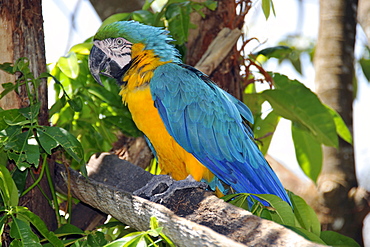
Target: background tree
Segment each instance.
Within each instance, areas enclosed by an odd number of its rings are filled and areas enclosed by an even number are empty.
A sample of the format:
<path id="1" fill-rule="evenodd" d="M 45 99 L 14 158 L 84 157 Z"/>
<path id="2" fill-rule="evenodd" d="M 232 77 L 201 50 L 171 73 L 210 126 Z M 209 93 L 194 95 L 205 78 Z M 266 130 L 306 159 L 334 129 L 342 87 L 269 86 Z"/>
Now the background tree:
<path id="1" fill-rule="evenodd" d="M 2 38 L 0 40 L 0 63 L 8 62 L 15 63 L 17 59 L 25 57 L 29 60 L 30 68 L 32 73 L 37 76 L 46 71 L 46 66 L 41 1 L 37 0 L 32 1 L 22 0 L 7 0 L 0 3 L 0 34 Z M 48 125 L 48 95 L 46 79 L 41 79 L 39 88 L 33 88 L 33 83 L 23 84 L 18 89 L 18 93 L 12 92 L 6 95 L 0 102 L 1 109 L 12 109 L 29 107 L 32 100 L 29 96 L 28 90 L 35 98 L 38 94 L 38 101 L 41 103 L 38 121 L 40 125 Z M 56 220 L 54 211 L 38 187 L 36 187 L 23 196 L 19 204 L 27 207 L 33 212 L 41 217 L 47 224 L 50 229 L 56 229 Z M 20 74 L 10 75 L 0 70 L 0 82 L 5 83 L 10 82 L 15 84 L 16 80 L 23 76 Z M 41 189 L 51 198 L 50 190 L 45 176 L 40 182 Z M 21 176 L 27 176 L 26 187 L 28 187 L 35 182 L 26 169 Z M 39 175 L 39 170 L 32 168 L 29 172 L 33 173 L 36 180 Z M 9 168 L 11 170 L 18 170 L 11 161 Z M 53 170 L 53 163 L 49 162 L 50 169 Z M 37 95 L 35 90 L 38 91 Z"/>
<path id="2" fill-rule="evenodd" d="M 353 79 L 354 77 L 354 49 L 356 33 L 356 23 L 358 2 L 356 0 L 350 1 L 326 1 L 320 1 L 320 25 L 318 39 L 316 47 L 314 62 L 316 74 L 315 81 L 317 88 L 317 92 L 322 101 L 335 109 L 342 117 L 349 129 L 353 130 L 353 108 L 352 110 L 354 91 Z M 356 195 L 358 186 L 355 171 L 354 149 L 352 145 L 340 138 L 338 149 L 330 147 L 324 147 L 324 163 L 322 171 L 318 180 L 318 189 L 324 208 L 318 212 L 321 216 L 321 222 L 325 228 L 336 230 L 361 241 L 362 223 L 364 217 L 364 213 L 361 209 L 363 206 L 362 201 L 357 201 Z"/>

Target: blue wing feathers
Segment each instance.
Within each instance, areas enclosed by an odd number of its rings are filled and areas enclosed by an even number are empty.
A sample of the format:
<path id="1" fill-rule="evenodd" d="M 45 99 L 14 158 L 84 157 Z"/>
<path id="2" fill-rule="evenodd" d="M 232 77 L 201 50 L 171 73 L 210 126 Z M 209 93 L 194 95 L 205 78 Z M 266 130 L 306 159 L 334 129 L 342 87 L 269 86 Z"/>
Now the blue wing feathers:
<path id="1" fill-rule="evenodd" d="M 155 71 L 150 84 L 153 99 L 161 117 L 170 135 L 187 151 L 191 153 L 204 165 L 214 173 L 216 177 L 232 187 L 237 192 L 244 192 L 260 194 L 268 193 L 276 195 L 290 203 L 288 196 L 275 174 L 266 161 L 253 140 L 253 134 L 250 128 L 244 121 L 253 122 L 253 115 L 247 106 L 214 84 L 201 72 L 189 66 L 170 63 L 158 67 Z"/>

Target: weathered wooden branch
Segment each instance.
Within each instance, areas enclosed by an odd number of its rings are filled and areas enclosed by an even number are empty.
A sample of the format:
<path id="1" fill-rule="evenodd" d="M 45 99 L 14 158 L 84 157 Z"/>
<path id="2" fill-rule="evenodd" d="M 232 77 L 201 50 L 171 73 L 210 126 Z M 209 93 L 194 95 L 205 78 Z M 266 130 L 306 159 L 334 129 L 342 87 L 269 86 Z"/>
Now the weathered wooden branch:
<path id="1" fill-rule="evenodd" d="M 310 242 L 288 229 L 271 221 L 261 219 L 242 209 L 229 204 L 211 194 L 210 192 L 197 188 L 178 190 L 166 201 L 158 204 L 137 196 L 133 196 L 133 192 L 145 186 L 154 176 L 140 168 L 118 158 L 114 155 L 103 154 L 89 162 L 88 169 L 89 177 L 88 179 L 71 169 L 66 170 L 63 166 L 56 166 L 56 179 L 57 189 L 64 194 L 67 190 L 67 183 L 69 183 L 72 195 L 85 203 L 106 213 L 138 230 L 145 230 L 149 228 L 150 217 L 155 216 L 163 228 L 163 232 L 168 236 L 179 246 L 241 246 L 321 246 Z"/>
<path id="2" fill-rule="evenodd" d="M 212 42 L 202 57 L 195 66 L 199 70 L 208 75 L 210 75 L 213 71 L 225 58 L 231 50 L 241 35 L 241 31 L 237 28 L 232 30 L 225 27 L 220 31 L 216 37 Z"/>

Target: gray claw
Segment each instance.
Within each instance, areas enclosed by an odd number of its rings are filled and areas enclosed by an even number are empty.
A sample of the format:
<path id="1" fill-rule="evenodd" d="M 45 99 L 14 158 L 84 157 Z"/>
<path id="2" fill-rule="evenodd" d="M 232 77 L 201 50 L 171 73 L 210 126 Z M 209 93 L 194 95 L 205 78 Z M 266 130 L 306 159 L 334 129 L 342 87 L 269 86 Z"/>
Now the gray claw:
<path id="1" fill-rule="evenodd" d="M 190 174 L 186 179 L 177 181 L 173 179 L 167 175 L 157 175 L 152 178 L 145 186 L 133 192 L 133 194 L 157 203 L 164 203 L 173 195 L 175 191 L 180 190 L 192 188 L 198 188 L 205 189 L 209 186 L 205 183 L 196 181 Z"/>

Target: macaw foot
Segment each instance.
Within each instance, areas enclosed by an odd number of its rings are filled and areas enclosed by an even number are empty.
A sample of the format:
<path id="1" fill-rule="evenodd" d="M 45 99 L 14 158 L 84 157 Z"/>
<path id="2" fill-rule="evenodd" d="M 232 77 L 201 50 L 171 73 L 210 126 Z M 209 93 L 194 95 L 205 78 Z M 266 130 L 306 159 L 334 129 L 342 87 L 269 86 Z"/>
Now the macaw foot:
<path id="1" fill-rule="evenodd" d="M 166 175 L 157 175 L 152 178 L 145 186 L 133 192 L 133 195 L 141 197 L 157 203 L 165 203 L 175 192 L 179 190 L 199 188 L 205 189 L 209 186 L 205 183 L 196 181 L 190 174 L 186 179 L 182 180 L 173 180 L 170 176 Z"/>

